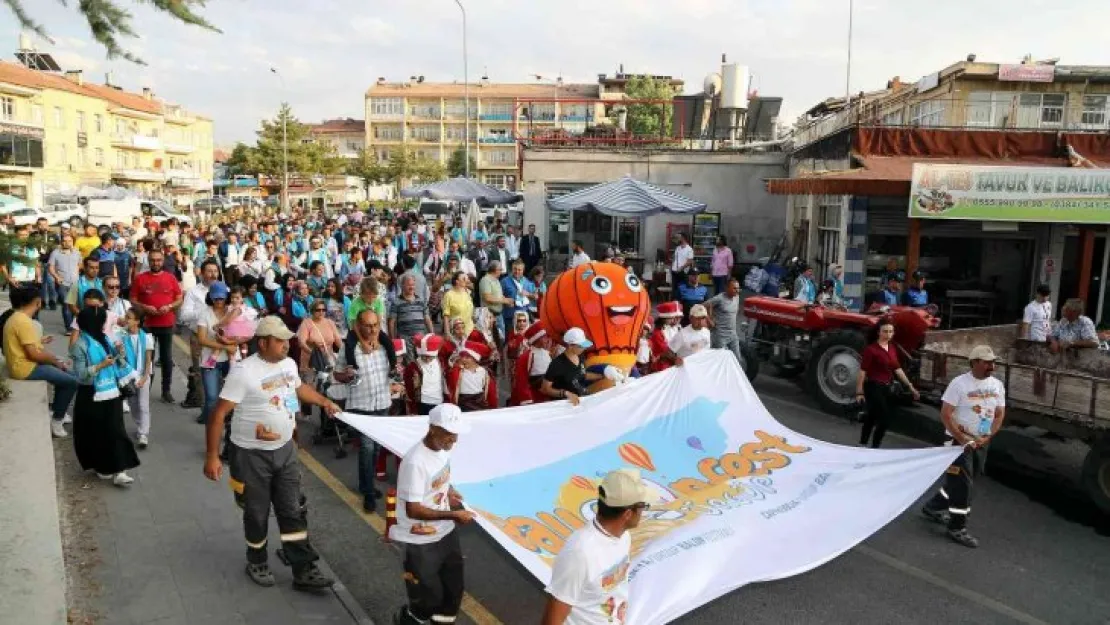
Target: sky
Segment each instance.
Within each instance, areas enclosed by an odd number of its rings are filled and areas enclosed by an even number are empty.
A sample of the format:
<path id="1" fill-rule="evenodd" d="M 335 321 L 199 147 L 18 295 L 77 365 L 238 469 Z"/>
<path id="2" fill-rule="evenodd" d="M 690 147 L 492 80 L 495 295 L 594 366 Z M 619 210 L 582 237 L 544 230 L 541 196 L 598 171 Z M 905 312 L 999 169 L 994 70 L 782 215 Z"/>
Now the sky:
<path id="1" fill-rule="evenodd" d="M 224 32 L 214 33 L 179 23 L 134 0 L 115 0 L 133 12 L 133 28 L 141 37 L 123 40 L 123 46 L 148 62 L 147 66 L 107 58 L 75 8 L 53 0 L 24 0 L 24 6 L 47 30 L 55 42 L 35 38 L 36 48 L 53 54 L 64 69 L 84 69 L 86 79 L 101 82 L 110 70 L 114 83 L 134 92 L 150 86 L 156 95 L 214 119 L 217 145 L 252 142 L 261 119 L 274 115 L 281 101 L 288 101 L 301 121 L 364 116 L 364 93 L 379 76 L 395 82 L 420 74 L 430 81 L 463 81 L 462 14 L 453 0 L 210 0 L 200 12 Z M 790 121 L 824 98 L 846 93 L 849 0 L 461 0 L 467 9 L 470 80 L 487 73 L 493 82 L 537 82 L 532 73 L 571 82 L 595 82 L 599 73 L 614 74 L 622 63 L 627 73 L 669 74 L 687 81 L 686 92 L 698 93 L 707 74 L 719 71 L 721 54 L 748 67 L 759 94 L 784 97 L 784 118 Z M 1063 64 L 1110 65 L 1110 47 L 1105 46 L 1104 25 L 1110 21 L 1110 5 L 1101 0 L 1023 0 L 1019 9 L 1012 0 L 853 0 L 851 91 L 881 89 L 894 75 L 911 82 L 975 53 L 980 61 L 1017 62 L 1027 53 L 1038 59 L 1060 57 Z M 13 16 L 0 5 L 0 37 L 14 54 L 19 30 Z"/>

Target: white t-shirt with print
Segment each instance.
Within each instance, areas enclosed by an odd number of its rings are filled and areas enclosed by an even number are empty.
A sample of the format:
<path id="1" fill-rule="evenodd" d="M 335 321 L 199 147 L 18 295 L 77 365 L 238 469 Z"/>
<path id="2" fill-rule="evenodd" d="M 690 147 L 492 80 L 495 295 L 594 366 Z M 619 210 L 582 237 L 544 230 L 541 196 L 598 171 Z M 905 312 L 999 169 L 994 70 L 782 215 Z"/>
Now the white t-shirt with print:
<path id="1" fill-rule="evenodd" d="M 1053 312 L 1053 306 L 1050 301 L 1038 302 L 1034 300 L 1025 307 L 1023 315 L 1022 322 L 1029 325 L 1028 336 L 1022 337 L 1032 341 L 1046 342 L 1051 332 L 1051 323 Z"/>
<path id="2" fill-rule="evenodd" d="M 419 401 L 426 404 L 435 405 L 442 403 L 444 398 L 443 385 L 443 374 L 442 369 L 438 360 L 434 360 L 430 363 L 424 364 L 420 363 L 421 379 L 420 397 Z"/>
<path id="3" fill-rule="evenodd" d="M 231 427 L 231 442 L 242 448 L 249 449 L 276 450 L 291 440 L 295 424 L 295 415 L 300 407 L 296 392 L 302 381 L 294 361 L 288 357 L 277 363 L 266 362 L 257 354 L 240 361 L 232 367 L 219 397 L 237 404 Z M 258 424 L 281 436 L 273 441 L 260 440 L 256 435 L 256 428 Z"/>
<path id="4" fill-rule="evenodd" d="M 196 324 L 196 328 L 205 327 L 209 341 L 218 339 L 216 328 L 220 320 L 211 307 L 206 306 L 199 314 Z M 228 359 L 228 353 L 224 350 L 215 350 L 206 346 L 201 347 L 200 363 L 203 368 L 212 368 L 215 363 L 226 362 Z"/>
<path id="5" fill-rule="evenodd" d="M 595 521 L 576 531 L 567 541 L 554 562 L 550 584 L 545 591 L 557 600 L 573 607 L 564 624 L 569 625 L 618 625 L 625 622 L 629 587 L 628 575 L 630 566 L 631 535 L 628 531 L 615 539 L 598 528 Z"/>
<path id="6" fill-rule="evenodd" d="M 450 511 L 449 493 L 450 485 L 450 453 L 446 451 L 432 451 L 420 440 L 403 458 L 399 468 L 397 486 L 396 523 L 390 530 L 389 538 L 395 541 L 412 544 L 427 544 L 437 542 L 454 530 L 456 522 L 447 520 L 435 521 L 421 521 L 408 518 L 405 502 L 417 502 L 430 509 L 442 511 Z"/>
<path id="7" fill-rule="evenodd" d="M 981 380 L 975 378 L 970 371 L 957 377 L 950 382 L 942 397 L 942 401 L 955 407 L 954 417 L 958 426 L 967 433 L 976 436 L 984 436 L 990 434 L 996 408 L 1005 407 L 1005 389 L 1003 383 L 991 376 Z"/>
<path id="8" fill-rule="evenodd" d="M 123 328 L 117 335 L 119 341 L 130 343 L 130 348 L 135 354 L 136 359 L 142 362 L 129 363 L 132 367 L 139 371 L 140 375 L 144 372 L 150 362 L 148 358 L 155 347 L 155 343 L 153 335 L 145 333 L 145 340 L 140 346 L 139 333 L 131 334 Z M 151 371 L 153 375 L 153 367 Z"/>
<path id="9" fill-rule="evenodd" d="M 710 347 L 711 341 L 711 334 L 708 328 L 696 329 L 691 326 L 685 326 L 672 338 L 668 339 L 668 345 L 672 351 L 680 357 L 685 358 Z"/>

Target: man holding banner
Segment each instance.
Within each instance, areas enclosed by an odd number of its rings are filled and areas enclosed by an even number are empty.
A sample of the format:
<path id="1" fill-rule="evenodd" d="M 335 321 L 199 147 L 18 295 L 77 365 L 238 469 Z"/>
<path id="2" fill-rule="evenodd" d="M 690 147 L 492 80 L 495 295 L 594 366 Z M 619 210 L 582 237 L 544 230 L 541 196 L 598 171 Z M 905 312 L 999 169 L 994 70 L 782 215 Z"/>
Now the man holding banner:
<path id="1" fill-rule="evenodd" d="M 620 469 L 609 472 L 600 483 L 596 515 L 592 522 L 572 534 L 555 560 L 550 583 L 546 589 L 549 595 L 541 625 L 591 625 L 597 623 L 624 623 L 628 607 L 629 573 L 631 561 L 631 530 L 640 524 L 642 513 L 648 507 L 649 493 L 642 481 L 640 471 L 633 469 Z"/>
<path id="2" fill-rule="evenodd" d="M 433 408 L 429 414 L 429 428 L 424 438 L 405 454 L 398 471 L 396 523 L 389 531 L 389 539 L 404 545 L 404 576 L 409 604 L 398 613 L 394 620 L 397 625 L 422 625 L 429 622 L 453 623 L 460 608 L 464 592 L 464 565 L 458 533 L 454 531 L 456 523 L 470 523 L 476 516 L 463 508 L 461 495 L 451 486 L 450 452 L 460 435 L 470 430 L 459 407 L 447 402 Z"/>

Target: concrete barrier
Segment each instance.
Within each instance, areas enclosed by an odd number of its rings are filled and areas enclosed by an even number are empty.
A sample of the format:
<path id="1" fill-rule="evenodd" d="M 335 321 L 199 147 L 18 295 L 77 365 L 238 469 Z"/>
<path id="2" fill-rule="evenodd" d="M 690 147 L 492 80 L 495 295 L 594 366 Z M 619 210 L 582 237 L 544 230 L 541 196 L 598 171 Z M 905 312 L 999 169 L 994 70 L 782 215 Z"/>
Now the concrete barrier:
<path id="1" fill-rule="evenodd" d="M 31 625 L 67 624 L 66 577 L 61 540 L 54 457 L 47 403 L 47 385 L 43 382 L 8 381 L 13 393 L 9 399 L 0 403 L 0 456 L 4 464 L 0 476 L 0 556 L 0 622 Z"/>

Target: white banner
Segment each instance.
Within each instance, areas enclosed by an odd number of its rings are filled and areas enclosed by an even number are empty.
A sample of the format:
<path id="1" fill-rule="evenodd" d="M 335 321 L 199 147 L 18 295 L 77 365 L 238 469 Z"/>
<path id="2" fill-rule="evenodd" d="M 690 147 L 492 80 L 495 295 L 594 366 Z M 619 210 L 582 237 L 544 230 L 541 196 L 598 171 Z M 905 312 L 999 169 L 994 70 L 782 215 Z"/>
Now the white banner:
<path id="1" fill-rule="evenodd" d="M 452 481 L 487 532 L 544 584 L 549 581 L 552 562 L 571 531 L 590 521 L 600 478 L 613 468 L 636 467 L 658 498 L 634 533 L 628 623 L 642 625 L 665 623 L 747 583 L 784 578 L 815 568 L 853 547 L 894 519 L 927 490 L 959 453 L 959 449 L 870 450 L 825 443 L 786 429 L 766 411 L 730 352 L 709 349 L 686 360 L 686 365 L 648 376 L 583 400 L 579 408 L 560 402 L 468 414 L 474 429 L 460 439 L 452 454 Z M 401 455 L 421 440 L 428 426 L 425 417 L 372 417 L 344 414 L 341 418 Z"/>

